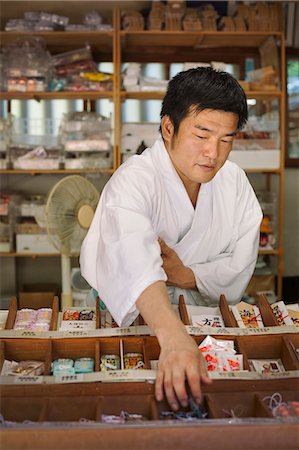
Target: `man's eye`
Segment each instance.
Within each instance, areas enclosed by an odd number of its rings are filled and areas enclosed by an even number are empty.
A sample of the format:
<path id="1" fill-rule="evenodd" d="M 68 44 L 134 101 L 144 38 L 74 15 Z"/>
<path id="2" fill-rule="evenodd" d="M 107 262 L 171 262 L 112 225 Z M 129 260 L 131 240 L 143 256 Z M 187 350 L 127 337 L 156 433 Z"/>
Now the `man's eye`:
<path id="1" fill-rule="evenodd" d="M 222 138 L 221 142 L 229 144 L 233 143 L 231 142 L 233 141 L 224 140 Z"/>
<path id="2" fill-rule="evenodd" d="M 198 138 L 201 139 L 207 139 L 207 137 L 205 136 L 201 136 L 197 135 Z"/>

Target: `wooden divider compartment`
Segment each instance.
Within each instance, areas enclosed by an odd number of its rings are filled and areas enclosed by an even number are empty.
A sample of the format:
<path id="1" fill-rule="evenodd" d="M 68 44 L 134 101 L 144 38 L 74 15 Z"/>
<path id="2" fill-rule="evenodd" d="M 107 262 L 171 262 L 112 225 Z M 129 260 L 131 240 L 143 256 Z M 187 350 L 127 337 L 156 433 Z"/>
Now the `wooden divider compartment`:
<path id="1" fill-rule="evenodd" d="M 130 414 L 140 414 L 147 420 L 158 420 L 159 416 L 158 414 L 157 405 L 155 401 L 154 396 L 150 395 L 125 395 L 119 396 L 113 395 L 101 396 L 101 414 L 110 415 L 115 415 L 119 416 L 122 411 L 126 412 Z"/>
<path id="2" fill-rule="evenodd" d="M 225 325 L 225 327 L 238 327 L 237 321 L 236 320 L 234 316 L 230 310 L 229 307 L 226 297 L 222 294 L 220 297 L 219 302 L 219 307 L 223 321 Z M 192 325 L 188 312 L 186 303 L 185 302 L 183 295 L 179 295 L 179 304 L 178 306 L 180 318 L 185 325 Z"/>
<path id="3" fill-rule="evenodd" d="M 14 326 L 18 309 L 17 304 L 17 300 L 14 296 L 11 300 L 7 317 L 5 327 L 6 330 L 10 330 L 14 328 Z M 58 318 L 59 308 L 59 301 L 57 296 L 54 296 L 52 304 L 52 313 L 49 330 L 52 331 L 57 329 Z"/>
<path id="4" fill-rule="evenodd" d="M 162 413 L 167 412 L 173 413 L 172 409 L 167 400 L 165 396 L 162 401 L 156 401 L 156 405 L 157 409 L 158 419 L 162 421 L 165 420 L 170 420 L 167 418 L 163 418 L 159 415 Z M 208 412 L 207 404 L 206 399 L 206 395 L 203 395 L 203 399 L 201 404 L 201 408 L 203 412 Z M 175 411 L 179 413 L 182 412 L 188 413 L 186 412 L 191 412 L 191 410 L 190 406 L 184 407 L 180 405 L 180 406 L 178 411 Z"/>
<path id="5" fill-rule="evenodd" d="M 296 334 L 290 334 L 283 338 L 286 338 L 291 348 L 291 352 L 299 362 L 299 327 L 298 329 L 298 333 Z"/>
<path id="6" fill-rule="evenodd" d="M 257 336 L 240 336 L 236 337 L 237 348 L 238 352 L 243 354 L 244 362 L 244 369 L 250 369 L 248 360 L 253 359 L 281 359 L 283 365 L 286 371 L 297 370 L 299 369 L 299 361 L 291 350 L 292 350 L 288 342 L 289 337 L 277 335 L 261 335 Z"/>
<path id="7" fill-rule="evenodd" d="M 145 365 L 144 368 L 149 370 L 150 366 L 149 359 L 147 354 L 147 350 L 145 344 L 145 340 L 144 338 L 132 337 L 124 337 L 123 339 L 122 337 L 123 351 L 123 356 L 127 353 L 139 353 L 143 355 L 143 360 Z"/>
<path id="8" fill-rule="evenodd" d="M 144 338 L 145 352 L 146 355 L 148 360 L 149 366 L 149 368 L 151 368 L 150 361 L 155 360 L 155 361 L 159 359 L 160 351 L 160 346 L 156 337 L 154 336 L 148 336 Z"/>
<path id="9" fill-rule="evenodd" d="M 95 362 L 95 371 L 99 370 L 99 352 L 98 350 L 97 339 L 93 338 L 82 338 L 78 339 L 68 338 L 63 338 L 59 339 L 52 339 L 52 353 L 51 358 L 52 362 L 57 359 L 62 358 L 67 358 L 75 360 L 81 358 L 93 358 Z"/>
<path id="10" fill-rule="evenodd" d="M 0 404 L 0 411 L 5 421 L 21 422 L 28 421 L 38 422 L 42 421 L 43 410 L 45 402 L 42 397 L 25 397 L 20 396 L 18 397 L 2 397 Z"/>
<path id="11" fill-rule="evenodd" d="M 50 373 L 51 361 L 51 351 L 52 343 L 50 339 L 36 339 L 34 338 L 30 339 L 14 338 L 9 339 L 2 339 L 0 349 L 1 354 L 0 357 L 0 371 L 1 371 L 5 359 L 11 361 L 19 362 L 32 360 L 33 361 L 40 361 L 45 363 L 45 370 L 44 375 L 48 375 Z"/>
<path id="12" fill-rule="evenodd" d="M 100 365 L 101 361 L 101 357 L 105 355 L 116 355 L 120 357 L 121 359 L 120 346 L 120 338 L 116 337 L 108 337 L 106 338 L 100 338 L 98 341 L 97 354 L 99 357 L 99 365 L 97 369 L 97 370 L 101 371 Z"/>
<path id="13" fill-rule="evenodd" d="M 276 317 L 275 316 L 267 298 L 265 295 L 260 295 L 258 299 L 257 305 L 259 308 L 263 322 L 265 326 L 278 326 L 280 325 Z"/>
<path id="14" fill-rule="evenodd" d="M 225 341 L 229 340 L 230 341 L 234 341 L 234 349 L 237 350 L 237 345 L 236 336 L 230 335 L 221 336 L 210 334 L 209 336 L 210 336 L 220 341 Z M 198 346 L 202 343 L 202 342 L 207 336 L 208 335 L 201 335 L 199 336 L 192 336 L 193 338 L 196 342 Z"/>
<path id="15" fill-rule="evenodd" d="M 206 404 L 209 418 L 225 418 L 234 417 L 238 418 L 261 417 L 272 417 L 271 413 L 258 395 L 251 392 L 224 392 L 222 393 L 210 393 L 205 395 Z"/>
<path id="16" fill-rule="evenodd" d="M 96 421 L 100 421 L 100 398 L 96 396 L 79 396 L 52 397 L 46 398 L 46 407 L 43 421 L 49 421 L 64 422 L 89 420 Z"/>

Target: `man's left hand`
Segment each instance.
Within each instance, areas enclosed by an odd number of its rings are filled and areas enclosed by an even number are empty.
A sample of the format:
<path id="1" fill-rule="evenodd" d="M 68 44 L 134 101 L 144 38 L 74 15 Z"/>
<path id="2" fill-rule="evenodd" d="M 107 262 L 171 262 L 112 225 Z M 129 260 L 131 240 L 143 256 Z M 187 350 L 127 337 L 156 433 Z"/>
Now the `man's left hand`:
<path id="1" fill-rule="evenodd" d="M 167 277 L 167 285 L 175 286 L 187 289 L 196 289 L 196 285 L 195 278 L 193 272 L 190 268 L 186 267 L 178 256 L 176 252 L 167 245 L 160 237 L 158 241 L 161 249 L 161 255 L 163 262 L 163 268 L 166 273 Z"/>

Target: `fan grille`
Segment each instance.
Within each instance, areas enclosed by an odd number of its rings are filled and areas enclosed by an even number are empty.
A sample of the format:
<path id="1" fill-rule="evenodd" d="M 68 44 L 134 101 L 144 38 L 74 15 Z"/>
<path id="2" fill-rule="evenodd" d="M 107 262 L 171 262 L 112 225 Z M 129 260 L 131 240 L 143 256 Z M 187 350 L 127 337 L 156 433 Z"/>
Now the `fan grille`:
<path id="1" fill-rule="evenodd" d="M 46 226 L 49 236 L 54 245 L 62 254 L 71 255 L 79 255 L 81 246 L 88 229 L 86 226 L 83 227 L 78 219 L 78 212 L 86 207 L 95 211 L 99 198 L 99 193 L 92 183 L 87 180 L 83 177 L 78 175 L 72 175 L 64 178 L 56 184 L 49 194 L 45 210 Z"/>

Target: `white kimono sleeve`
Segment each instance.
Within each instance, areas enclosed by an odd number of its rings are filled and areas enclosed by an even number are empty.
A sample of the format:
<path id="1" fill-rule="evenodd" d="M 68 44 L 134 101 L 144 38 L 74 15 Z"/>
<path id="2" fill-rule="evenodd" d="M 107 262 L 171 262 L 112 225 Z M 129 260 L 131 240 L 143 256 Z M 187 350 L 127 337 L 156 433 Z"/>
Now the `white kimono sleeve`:
<path id="1" fill-rule="evenodd" d="M 259 243 L 260 225 L 262 218 L 262 211 L 252 188 L 244 174 L 241 178 L 240 188 L 235 211 L 233 241 L 227 250 L 211 260 L 203 263 L 193 264 L 189 266 L 193 271 L 195 276 L 197 287 L 201 297 L 208 305 L 218 304 L 220 295 L 224 294 L 230 304 L 237 303 L 241 298 L 249 282 L 254 270 L 258 253 Z"/>
<path id="2" fill-rule="evenodd" d="M 160 255 L 160 247 L 150 219 L 150 194 L 147 190 L 145 179 L 148 175 L 132 173 L 128 176 L 119 176 L 106 186 L 102 194 L 98 208 L 92 225 L 82 247 L 80 263 L 83 276 L 96 289 L 117 323 L 121 326 L 130 326 L 139 313 L 136 307 L 136 302 L 142 292 L 153 283 L 160 280 L 166 281 L 167 277 L 162 267 L 162 259 Z M 96 254 L 95 262 L 96 268 L 89 269 L 88 255 Z M 89 276 L 89 272 L 95 274 L 95 276 Z"/>

